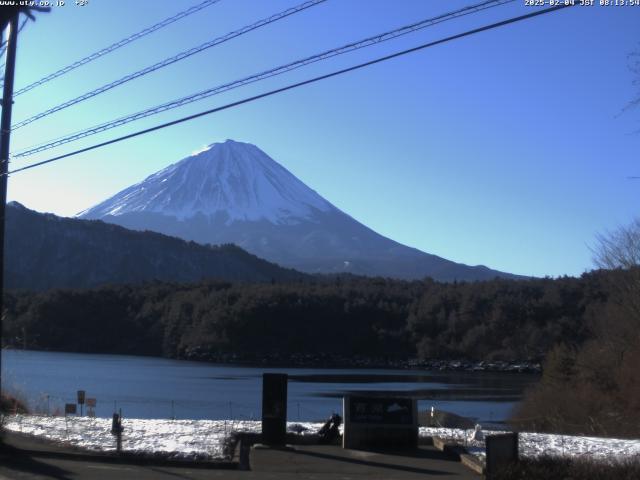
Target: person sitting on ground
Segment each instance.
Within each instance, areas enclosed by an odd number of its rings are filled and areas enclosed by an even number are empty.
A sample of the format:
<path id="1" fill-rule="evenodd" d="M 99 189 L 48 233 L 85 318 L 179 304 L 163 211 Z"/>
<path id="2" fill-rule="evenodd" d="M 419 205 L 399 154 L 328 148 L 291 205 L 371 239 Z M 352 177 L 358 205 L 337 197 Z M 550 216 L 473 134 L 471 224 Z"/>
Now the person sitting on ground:
<path id="1" fill-rule="evenodd" d="M 320 438 L 320 443 L 330 444 L 336 442 L 340 437 L 339 426 L 341 425 L 342 419 L 340 415 L 335 412 L 327 421 L 319 431 L 318 434 Z"/>

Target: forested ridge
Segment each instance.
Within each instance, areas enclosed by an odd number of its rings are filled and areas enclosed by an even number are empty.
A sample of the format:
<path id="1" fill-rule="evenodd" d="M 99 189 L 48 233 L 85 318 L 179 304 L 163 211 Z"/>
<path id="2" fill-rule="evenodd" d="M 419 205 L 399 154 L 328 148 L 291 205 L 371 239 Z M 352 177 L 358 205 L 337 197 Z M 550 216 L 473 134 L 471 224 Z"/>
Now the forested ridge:
<path id="1" fill-rule="evenodd" d="M 402 281 L 378 278 L 338 277 L 291 283 L 246 284 L 212 281 L 193 284 L 152 283 L 135 286 L 109 286 L 85 290 L 53 290 L 37 293 L 15 291 L 6 295 L 4 346 L 57 351 L 156 355 L 172 358 L 194 358 L 219 361 L 293 358 L 302 355 L 334 356 L 344 358 L 356 356 L 392 359 L 458 359 L 494 361 L 540 361 L 555 344 L 578 345 L 588 337 L 592 320 L 606 305 L 610 294 L 611 276 L 625 276 L 625 271 L 594 271 L 579 278 L 537 279 L 518 281 L 498 279 L 484 282 L 458 283 L 441 283 L 433 281 Z"/>
<path id="2" fill-rule="evenodd" d="M 149 281 L 193 282 L 205 279 L 215 279 L 238 282 L 303 281 L 308 275 L 263 260 L 234 245 L 201 245 L 149 231 L 135 231 L 102 222 L 66 218 L 35 212 L 15 202 L 7 204 L 5 275 L 7 288 L 45 291 L 54 288 L 93 288 L 107 284 L 139 284 Z"/>

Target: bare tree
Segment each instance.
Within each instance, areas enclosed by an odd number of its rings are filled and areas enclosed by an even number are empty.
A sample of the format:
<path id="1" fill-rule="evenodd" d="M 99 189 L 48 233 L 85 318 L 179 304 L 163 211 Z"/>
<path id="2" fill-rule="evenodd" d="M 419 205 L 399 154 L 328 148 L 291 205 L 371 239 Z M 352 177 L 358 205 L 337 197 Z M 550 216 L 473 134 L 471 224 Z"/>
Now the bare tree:
<path id="1" fill-rule="evenodd" d="M 541 382 L 528 393 L 516 412 L 521 426 L 571 433 L 607 435 L 628 435 L 636 438 L 640 430 L 640 398 L 640 281 L 640 217 L 628 225 L 597 236 L 597 243 L 592 249 L 595 265 L 605 270 L 593 276 L 607 282 L 605 289 L 595 288 L 607 293 L 606 299 L 589 313 L 592 336 L 579 346 L 558 346 L 548 354 Z"/>
<path id="2" fill-rule="evenodd" d="M 640 267 L 640 217 L 636 217 L 628 226 L 623 226 L 612 232 L 607 232 L 596 236 L 597 245 L 592 250 L 594 263 L 597 267 L 605 269 L 630 269 L 634 267 Z"/>
<path id="3" fill-rule="evenodd" d="M 612 232 L 596 235 L 597 245 L 592 249 L 594 264 L 602 269 L 613 270 L 606 277 L 610 283 L 611 296 L 607 304 L 607 311 L 591 326 L 597 339 L 603 343 L 611 342 L 615 345 L 614 349 L 623 357 L 629 350 L 636 351 L 640 343 L 640 217 L 636 217 L 629 225 L 622 226 Z"/>

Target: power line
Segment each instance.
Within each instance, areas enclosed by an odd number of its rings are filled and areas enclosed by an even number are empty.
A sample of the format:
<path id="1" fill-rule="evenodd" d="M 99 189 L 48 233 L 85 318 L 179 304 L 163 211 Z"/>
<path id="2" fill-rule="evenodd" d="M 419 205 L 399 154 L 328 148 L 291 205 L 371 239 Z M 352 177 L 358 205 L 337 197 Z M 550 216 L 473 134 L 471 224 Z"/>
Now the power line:
<path id="1" fill-rule="evenodd" d="M 133 34 L 111 45 L 89 55 L 46 76 L 18 90 L 14 96 L 20 95 L 39 86 L 93 61 L 126 45 L 182 19 L 214 4 L 221 0 L 206 0 L 200 3 L 163 20 L 162 21 Z"/>
<path id="2" fill-rule="evenodd" d="M 232 108 L 264 98 L 350 72 L 441 44 L 479 33 L 556 11 L 574 6 L 570 4 L 563 4 L 533 12 L 467 31 L 424 44 L 349 67 L 289 85 L 208 110 L 119 137 L 42 161 L 37 162 L 8 172 L 9 175 L 34 168 L 66 158 L 152 132 L 208 115 Z"/>
<path id="3" fill-rule="evenodd" d="M 181 52 L 171 57 L 154 64 L 136 72 L 129 74 L 121 78 L 42 112 L 15 124 L 12 128 L 15 130 L 42 118 L 103 93 L 118 86 L 172 64 L 185 59 L 193 55 L 267 25 L 317 5 L 327 0 L 308 0 L 303 3 L 296 6 L 275 14 L 222 36 L 216 38 L 203 44 Z"/>
<path id="4" fill-rule="evenodd" d="M 13 158 L 25 157 L 112 129 L 147 117 L 192 103 L 237 88 L 285 73 L 308 65 L 356 50 L 394 39 L 407 34 L 450 20 L 515 1 L 516 0 L 488 0 L 458 10 L 427 19 L 335 48 L 330 50 L 261 72 L 244 78 L 220 85 L 122 117 L 37 145 L 33 146 L 14 154 Z"/>

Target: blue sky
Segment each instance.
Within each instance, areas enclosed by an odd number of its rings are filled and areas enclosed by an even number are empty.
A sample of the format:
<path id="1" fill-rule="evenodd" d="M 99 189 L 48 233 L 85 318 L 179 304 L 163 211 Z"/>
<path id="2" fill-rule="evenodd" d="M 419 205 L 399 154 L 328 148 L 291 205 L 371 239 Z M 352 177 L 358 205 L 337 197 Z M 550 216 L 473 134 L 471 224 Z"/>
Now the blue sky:
<path id="1" fill-rule="evenodd" d="M 448 259 L 526 275 L 577 275 L 592 268 L 590 250 L 595 234 L 626 223 L 639 214 L 640 182 L 626 179 L 640 174 L 640 111 L 622 111 L 639 92 L 627 56 L 640 48 L 640 7 L 591 7 L 568 9 L 456 41 L 59 162 L 11 176 L 8 197 L 36 210 L 71 216 L 210 143 L 230 138 L 255 144 L 339 208 L 385 236 Z M 337 46 L 477 2 L 472 1 L 366 0 L 332 0 L 250 33 L 15 131 L 11 143 L 15 151 L 98 123 Z M 300 3 L 292 0 L 222 0 L 215 5 L 15 99 L 13 118 L 16 122 L 171 55 Z M 82 8 L 69 1 L 25 27 L 19 38 L 16 89 L 200 1 L 92 0 Z M 13 168 L 310 77 L 533 10 L 517 1 L 220 95 L 25 159 L 15 159 Z"/>

